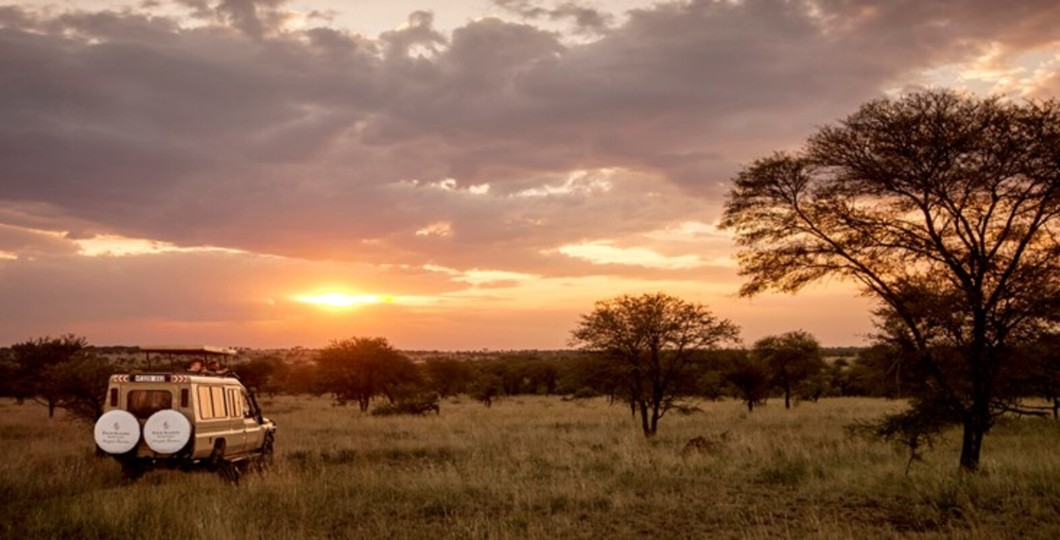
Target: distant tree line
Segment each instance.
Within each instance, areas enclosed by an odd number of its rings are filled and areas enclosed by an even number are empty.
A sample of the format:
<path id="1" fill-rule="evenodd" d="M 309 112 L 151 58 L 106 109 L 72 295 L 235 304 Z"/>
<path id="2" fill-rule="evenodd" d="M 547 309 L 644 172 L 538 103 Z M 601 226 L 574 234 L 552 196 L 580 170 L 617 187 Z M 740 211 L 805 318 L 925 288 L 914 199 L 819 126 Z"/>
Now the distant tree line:
<path id="1" fill-rule="evenodd" d="M 442 399 L 461 396 L 489 406 L 506 398 L 526 395 L 561 396 L 569 400 L 600 397 L 630 406 L 629 413 L 639 414 L 635 400 L 630 400 L 626 368 L 605 354 L 587 350 L 478 352 L 473 355 L 456 352 L 406 353 L 393 348 L 384 337 L 344 339 L 295 359 L 284 358 L 282 353 L 256 354 L 248 350 L 231 366 L 245 384 L 262 394 L 329 395 L 339 404 L 356 404 L 359 410 L 368 411 L 376 402 L 389 404 L 431 396 Z M 672 389 L 673 404 L 681 405 L 682 401 L 738 399 L 751 411 L 773 398 L 789 406 L 826 397 L 863 396 L 904 399 L 918 395 L 926 381 L 922 366 L 899 348 L 886 342 L 863 348 L 828 349 L 820 347 L 813 336 L 800 330 L 761 339 L 749 347 L 693 351 Z M 101 415 L 109 374 L 148 369 L 134 348 L 99 348 L 90 346 L 84 338 L 70 335 L 31 339 L 0 350 L 0 396 L 46 405 L 50 417 L 60 407 L 90 421 Z M 1023 369 L 1020 376 L 1004 384 L 1020 387 L 1019 397 L 1045 400 L 1034 407 L 1013 399 L 1011 410 L 1023 414 L 1060 416 L 1060 340 L 1046 339 L 1018 352 Z"/>
<path id="2" fill-rule="evenodd" d="M 258 354 L 248 350 L 231 366 L 245 384 L 265 395 L 280 394 L 330 396 L 339 404 L 355 404 L 363 412 L 378 404 L 393 404 L 405 400 L 442 399 L 460 396 L 490 406 L 508 397 L 530 395 L 561 396 L 567 399 L 601 398 L 631 407 L 627 412 L 638 415 L 638 401 L 631 399 L 627 368 L 606 354 L 587 350 L 542 351 L 450 352 L 406 353 L 393 348 L 384 337 L 341 339 L 320 350 L 288 359 L 282 353 Z M 760 339 L 750 347 L 691 351 L 680 376 L 673 381 L 672 404 L 681 405 L 685 401 L 734 399 L 744 403 L 749 412 L 775 398 L 790 408 L 799 402 L 831 397 L 862 396 L 901 399 L 916 397 L 928 382 L 922 365 L 895 345 L 882 342 L 867 348 L 822 349 L 810 333 L 795 331 Z M 148 368 L 134 348 L 96 348 L 79 336 L 34 338 L 0 350 L 0 396 L 44 404 L 51 416 L 60 408 L 88 421 L 101 415 L 109 375 Z M 1060 416 L 1060 339 L 1044 339 L 1017 352 L 1021 367 L 1020 376 L 1003 383 L 1021 388 L 1014 396 L 1040 399 L 1035 406 L 1014 398 L 1010 407 L 1015 414 Z"/>

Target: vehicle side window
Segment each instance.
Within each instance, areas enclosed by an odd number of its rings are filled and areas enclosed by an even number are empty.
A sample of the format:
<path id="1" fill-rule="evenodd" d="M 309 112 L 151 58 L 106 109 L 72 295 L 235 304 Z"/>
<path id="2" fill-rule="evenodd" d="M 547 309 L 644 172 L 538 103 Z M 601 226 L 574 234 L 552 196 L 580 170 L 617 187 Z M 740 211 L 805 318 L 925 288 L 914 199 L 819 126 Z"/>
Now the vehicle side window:
<path id="1" fill-rule="evenodd" d="M 127 396 L 127 411 L 139 418 L 148 418 L 154 413 L 160 410 L 172 408 L 172 393 L 164 390 L 131 390 Z"/>
<path id="2" fill-rule="evenodd" d="M 205 386 L 199 386 L 197 389 L 199 410 L 201 419 L 209 419 L 214 418 L 212 401 L 209 387 Z"/>
<path id="3" fill-rule="evenodd" d="M 241 392 L 242 398 L 242 402 L 243 416 L 247 418 L 253 417 L 253 409 L 245 392 L 245 391 Z"/>
<path id="4" fill-rule="evenodd" d="M 228 392 L 229 401 L 232 406 L 231 413 L 232 417 L 243 417 L 243 412 L 242 401 L 238 390 L 234 389 L 229 389 Z"/>
<path id="5" fill-rule="evenodd" d="M 226 416 L 225 404 L 223 388 L 219 387 L 210 387 L 213 406 L 213 418 L 222 418 Z"/>

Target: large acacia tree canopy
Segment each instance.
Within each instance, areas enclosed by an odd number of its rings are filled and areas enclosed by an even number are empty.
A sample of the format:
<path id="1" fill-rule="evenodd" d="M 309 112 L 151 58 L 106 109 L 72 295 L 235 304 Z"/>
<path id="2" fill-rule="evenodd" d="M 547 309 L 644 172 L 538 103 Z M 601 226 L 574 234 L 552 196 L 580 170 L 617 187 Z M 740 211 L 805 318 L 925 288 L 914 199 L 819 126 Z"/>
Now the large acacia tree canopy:
<path id="1" fill-rule="evenodd" d="M 925 294 L 936 293 L 977 324 L 987 340 L 1004 341 L 1014 333 L 1032 332 L 1053 319 L 1060 285 L 1060 248 L 1057 241 L 1060 189 L 1060 107 L 1054 102 L 1016 104 L 999 99 L 977 99 L 946 91 L 924 91 L 897 100 L 883 99 L 868 103 L 851 116 L 814 134 L 797 154 L 778 153 L 753 163 L 736 176 L 721 225 L 736 232 L 741 272 L 748 278 L 740 292 L 748 296 L 770 289 L 793 292 L 808 283 L 828 275 L 854 279 L 888 306 L 906 323 L 916 322 Z M 945 332 L 948 339 L 972 339 L 968 326 L 959 324 Z"/>
<path id="2" fill-rule="evenodd" d="M 877 313 L 881 332 L 914 356 L 930 375 L 919 410 L 964 424 L 960 467 L 969 470 L 977 469 L 983 437 L 998 414 L 1021 395 L 1019 385 L 1008 384 L 1021 366 L 1012 350 L 1057 325 L 1060 310 L 1060 222 L 1060 107 L 1055 101 L 1017 104 L 999 99 L 979 99 L 945 91 L 925 91 L 894 100 L 871 101 L 841 123 L 818 130 L 797 154 L 779 153 L 756 162 L 739 173 L 726 205 L 722 226 L 735 231 L 741 272 L 748 278 L 740 292 L 748 296 L 770 289 L 792 292 L 827 275 L 853 279 L 882 303 Z"/>
<path id="3" fill-rule="evenodd" d="M 626 295 L 611 299 L 597 302 L 593 312 L 582 316 L 579 327 L 572 332 L 572 343 L 587 349 L 604 352 L 633 363 L 656 357 L 661 353 L 685 354 L 698 350 L 711 349 L 724 342 L 737 340 L 739 329 L 729 321 L 715 317 L 706 306 L 687 302 L 663 293 L 634 296 Z"/>

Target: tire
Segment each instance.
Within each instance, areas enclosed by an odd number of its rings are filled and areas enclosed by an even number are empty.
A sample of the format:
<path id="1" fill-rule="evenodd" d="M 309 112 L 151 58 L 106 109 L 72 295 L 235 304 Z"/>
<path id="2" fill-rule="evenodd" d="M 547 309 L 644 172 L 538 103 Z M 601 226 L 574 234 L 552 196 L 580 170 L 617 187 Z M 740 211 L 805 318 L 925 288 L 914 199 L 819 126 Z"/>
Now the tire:
<path id="1" fill-rule="evenodd" d="M 185 448 L 191 439 L 192 429 L 190 421 L 181 413 L 172 409 L 166 409 L 155 412 L 145 423 L 143 427 L 143 438 L 149 448 L 159 454 L 174 454 Z"/>
<path id="2" fill-rule="evenodd" d="M 212 472 L 216 472 L 224 481 L 234 484 L 238 484 L 242 473 L 240 465 L 225 458 L 226 443 L 223 439 L 216 442 L 210 455 L 207 459 L 207 468 Z"/>
<path id="3" fill-rule="evenodd" d="M 271 464 L 273 460 L 274 453 L 275 437 L 274 432 L 270 431 L 266 433 L 261 452 L 263 460 Z"/>
<path id="4" fill-rule="evenodd" d="M 138 420 L 130 413 L 124 410 L 114 409 L 103 414 L 96 422 L 94 428 L 94 439 L 98 448 L 110 455 L 124 454 L 134 449 L 141 439 L 141 430 Z"/>
<path id="5" fill-rule="evenodd" d="M 255 461 L 255 470 L 263 474 L 274 465 L 274 451 L 275 437 L 274 432 L 270 431 L 266 433 L 264 441 L 258 457 Z"/>
<path id="6" fill-rule="evenodd" d="M 219 440 L 215 442 L 214 447 L 211 452 L 206 461 L 207 469 L 213 472 L 218 472 L 224 460 L 226 445 L 225 440 Z"/>
<path id="7" fill-rule="evenodd" d="M 122 477 L 123 481 L 131 483 L 136 481 L 145 474 L 146 468 L 141 464 L 135 460 L 124 460 L 120 461 L 122 472 Z"/>
<path id="8" fill-rule="evenodd" d="M 234 462 L 222 459 L 217 469 L 219 476 L 226 481 L 233 484 L 238 485 L 243 472 L 243 468 L 241 463 Z"/>

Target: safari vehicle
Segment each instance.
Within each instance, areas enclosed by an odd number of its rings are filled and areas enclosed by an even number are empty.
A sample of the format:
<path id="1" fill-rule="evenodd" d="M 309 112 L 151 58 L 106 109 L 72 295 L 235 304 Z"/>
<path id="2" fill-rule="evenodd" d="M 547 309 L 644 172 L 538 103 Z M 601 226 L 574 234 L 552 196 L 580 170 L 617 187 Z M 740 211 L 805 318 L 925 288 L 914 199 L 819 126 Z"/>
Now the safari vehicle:
<path id="1" fill-rule="evenodd" d="M 119 462 L 127 478 L 134 479 L 155 468 L 190 470 L 197 467 L 212 470 L 235 482 L 247 464 L 267 465 L 272 456 L 276 425 L 263 415 L 253 394 L 236 377 L 220 364 L 236 354 L 233 350 L 201 345 L 197 347 L 155 347 L 141 348 L 147 355 L 147 371 L 111 375 L 103 415 L 96 421 L 94 433 L 96 445 Z M 169 359 L 170 369 L 152 369 L 152 354 Z M 186 368 L 171 369 L 179 358 Z"/>

